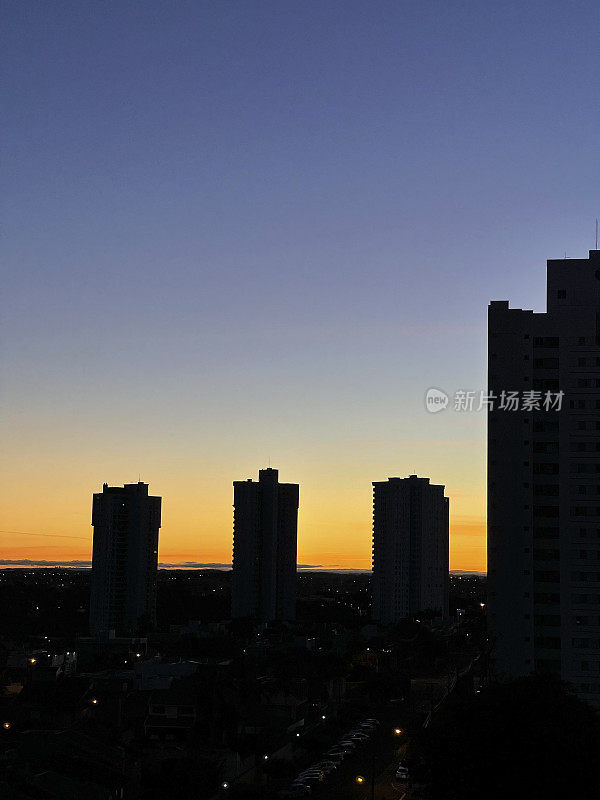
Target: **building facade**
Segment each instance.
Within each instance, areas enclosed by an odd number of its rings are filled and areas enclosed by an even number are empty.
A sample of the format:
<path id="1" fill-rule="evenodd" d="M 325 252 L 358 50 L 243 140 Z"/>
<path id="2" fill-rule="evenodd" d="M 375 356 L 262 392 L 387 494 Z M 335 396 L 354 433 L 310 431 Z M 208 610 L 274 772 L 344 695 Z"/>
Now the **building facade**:
<path id="1" fill-rule="evenodd" d="M 434 612 L 436 616 L 448 616 L 449 568 L 449 500 L 444 495 L 444 486 L 430 484 L 429 479 L 412 475 L 405 479 L 390 478 L 385 482 L 373 482 L 372 616 L 374 620 L 384 623 L 395 623 L 401 619 L 425 612 Z"/>
<path id="2" fill-rule="evenodd" d="M 148 484 L 140 482 L 119 487 L 110 487 L 104 483 L 102 493 L 93 494 L 92 524 L 94 528 L 90 612 L 90 627 L 93 635 L 105 635 L 112 630 L 119 635 L 133 634 L 150 629 L 156 624 L 156 592 L 158 557 L 158 540 L 161 523 L 161 497 L 148 496 Z"/>
<path id="3" fill-rule="evenodd" d="M 542 313 L 510 308 L 506 300 L 489 304 L 488 370 L 488 394 L 497 398 L 488 408 L 488 548 L 489 626 L 495 641 L 494 664 L 498 675 L 516 676 L 548 671 L 573 684 L 579 694 L 596 705 L 600 705 L 600 251 L 590 251 L 588 259 L 564 259 L 547 261 L 547 311 Z M 522 398 L 518 408 L 501 408 L 509 390 Z"/>
<path id="4" fill-rule="evenodd" d="M 263 620 L 286 620 L 295 618 L 296 596 L 297 543 L 297 525 L 299 502 L 299 485 L 278 483 L 278 470 L 269 468 L 259 471 L 259 481 L 255 482 L 251 480 L 234 482 L 234 526 L 232 592 L 232 614 L 233 618 L 252 617 Z"/>

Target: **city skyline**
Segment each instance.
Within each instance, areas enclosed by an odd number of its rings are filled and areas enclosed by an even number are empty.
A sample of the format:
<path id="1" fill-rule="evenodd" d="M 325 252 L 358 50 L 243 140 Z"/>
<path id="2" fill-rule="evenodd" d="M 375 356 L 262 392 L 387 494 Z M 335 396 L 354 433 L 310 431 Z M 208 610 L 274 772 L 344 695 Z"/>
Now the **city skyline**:
<path id="1" fill-rule="evenodd" d="M 12 566 L 61 566 L 86 568 L 91 566 L 91 553 L 89 559 L 85 558 L 83 553 L 80 557 L 74 557 L 69 559 L 37 558 L 4 558 L 0 560 L 0 568 Z M 330 563 L 308 563 L 298 555 L 297 562 L 298 570 L 320 569 L 324 571 L 330 570 L 371 572 L 371 555 L 373 528 L 371 505 L 371 525 L 369 533 L 369 565 L 365 567 Z M 184 561 L 168 561 L 161 557 L 159 540 L 159 549 L 158 564 L 159 568 L 203 568 L 230 569 L 233 561 L 227 560 L 199 561 L 195 559 Z M 450 571 L 459 572 L 463 571 L 483 573 L 486 569 L 454 567 L 451 564 Z M 230 550 L 233 550 L 233 531 L 230 529 Z M 267 473 L 273 470 L 270 466 L 260 470 L 259 473 Z M 132 482 L 123 481 L 123 485 L 136 485 L 140 481 Z M 57 534 L 56 538 L 71 539 L 80 537 L 61 536 Z M 15 535 L 34 535 L 36 534 L 23 532 Z M 40 537 L 53 536 L 48 534 L 40 533 Z M 246 483 L 234 480 L 234 488 L 236 483 Z M 93 533 L 90 545 L 93 545 Z M 109 484 L 103 483 L 104 488 Z M 232 516 L 232 529 L 234 520 Z M 252 481 L 249 477 L 246 481 Z"/>
<path id="2" fill-rule="evenodd" d="M 357 0 L 143 0 L 5 0 L 0 35 L 4 58 L 0 440 L 0 794 L 25 800 L 89 797 L 135 800 L 496 800 L 507 796 L 595 798 L 600 727 L 600 271 L 599 137 L 600 5 L 597 1 Z"/>
<path id="3" fill-rule="evenodd" d="M 595 4 L 507 3 L 493 9 L 441 3 L 360 2 L 175 5 L 160 3 L 95 5 L 92 12 L 71 0 L 30 9 L 27 3 L 7 3 L 2 35 L 6 60 L 4 215 L 5 280 L 1 331 L 3 448 L 0 547 L 4 560 L 90 560 L 89 498 L 99 485 L 151 481 L 165 499 L 160 558 L 166 563 L 231 561 L 231 482 L 272 461 L 303 486 L 298 553 L 301 564 L 370 568 L 370 484 L 392 475 L 425 474 L 446 487 L 451 502 L 451 568 L 485 570 L 485 412 L 427 414 L 423 395 L 432 386 L 448 392 L 485 389 L 486 306 L 492 298 L 510 298 L 515 305 L 542 310 L 544 259 L 583 256 L 594 243 L 597 202 L 597 111 L 589 85 L 598 68 Z"/>

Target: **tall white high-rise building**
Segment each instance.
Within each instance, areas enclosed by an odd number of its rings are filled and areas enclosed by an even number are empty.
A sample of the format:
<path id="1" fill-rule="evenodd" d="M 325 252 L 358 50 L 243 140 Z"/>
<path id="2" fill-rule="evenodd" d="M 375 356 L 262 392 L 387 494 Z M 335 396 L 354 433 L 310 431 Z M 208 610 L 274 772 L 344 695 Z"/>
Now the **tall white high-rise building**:
<path id="1" fill-rule="evenodd" d="M 278 470 L 269 468 L 259 471 L 259 481 L 234 481 L 234 527 L 232 593 L 232 617 L 252 617 L 263 620 L 290 619 L 295 618 L 297 553 L 297 524 L 299 501 L 299 486 L 295 484 L 282 484 L 278 482 Z"/>
<path id="2" fill-rule="evenodd" d="M 429 479 L 412 475 L 405 479 L 390 478 L 385 482 L 373 482 L 372 616 L 374 620 L 386 623 L 393 623 L 418 613 L 432 611 L 439 616 L 448 616 L 449 562 L 449 500 L 444 495 L 444 486 L 430 484 Z"/>
<path id="3" fill-rule="evenodd" d="M 571 683 L 582 697 L 600 706 L 600 251 L 590 251 L 588 259 L 564 259 L 547 261 L 547 312 L 538 313 L 528 310 L 510 309 L 507 301 L 492 302 L 489 307 L 488 392 L 498 397 L 488 414 L 488 549 L 489 627 L 495 642 L 493 657 L 497 675 L 524 675 L 535 672 L 551 672 Z M 507 407 L 507 392 L 519 393 L 519 409 Z"/>
<path id="4" fill-rule="evenodd" d="M 93 494 L 92 524 L 94 528 L 91 586 L 90 625 L 92 634 L 105 634 L 111 631 L 121 634 L 144 633 L 156 624 L 156 595 L 159 531 L 161 524 L 161 497 L 148 496 L 148 484 L 140 482 L 119 487 L 110 487 L 104 483 L 102 493 Z"/>

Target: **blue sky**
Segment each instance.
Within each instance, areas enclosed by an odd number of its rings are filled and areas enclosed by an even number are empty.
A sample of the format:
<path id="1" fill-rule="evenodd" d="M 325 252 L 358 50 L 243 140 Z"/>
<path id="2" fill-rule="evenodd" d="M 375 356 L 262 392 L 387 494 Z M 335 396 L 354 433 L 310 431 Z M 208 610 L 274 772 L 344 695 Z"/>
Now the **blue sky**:
<path id="1" fill-rule="evenodd" d="M 486 306 L 491 298 L 543 310 L 546 258 L 585 256 L 594 245 L 594 220 L 598 214 L 599 7 L 596 2 L 338 2 L 334 0 L 258 2 L 7 2 L 4 6 L 4 277 L 2 335 L 4 446 L 3 480 L 8 498 L 2 529 L 89 534 L 89 494 L 100 485 L 144 478 L 166 499 L 161 558 L 228 560 L 231 481 L 251 475 L 270 458 L 283 478 L 302 483 L 305 512 L 300 558 L 322 564 L 324 536 L 351 541 L 344 564 L 362 566 L 369 549 L 370 481 L 417 470 L 448 486 L 457 519 L 484 517 L 483 416 L 446 413 L 433 418 L 423 411 L 423 394 L 431 384 L 451 390 L 484 388 Z M 27 558 L 31 548 L 6 534 L 0 546 Z M 63 544 L 61 554 L 86 557 Z"/>

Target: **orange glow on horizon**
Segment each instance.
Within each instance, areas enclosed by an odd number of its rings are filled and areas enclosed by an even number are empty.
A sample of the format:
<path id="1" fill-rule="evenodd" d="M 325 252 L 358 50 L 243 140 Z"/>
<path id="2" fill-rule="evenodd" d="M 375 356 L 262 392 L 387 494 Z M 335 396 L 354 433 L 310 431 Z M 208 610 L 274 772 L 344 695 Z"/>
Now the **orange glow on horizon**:
<path id="1" fill-rule="evenodd" d="M 316 459 L 311 452 L 297 454 L 292 462 L 278 464 L 280 481 L 300 483 L 300 503 L 298 527 L 298 563 L 315 567 L 370 570 L 371 564 L 372 506 L 372 481 L 391 475 L 405 475 L 412 471 L 431 477 L 433 483 L 444 483 L 444 476 L 451 475 L 454 481 L 446 483 L 446 494 L 450 499 L 450 566 L 451 570 L 486 571 L 486 550 L 484 442 L 478 440 L 463 447 L 436 440 L 426 448 L 424 442 L 402 443 L 404 464 L 414 465 L 414 470 L 398 468 L 397 443 L 387 444 L 364 461 L 333 446 Z M 111 467 L 112 457 L 74 472 L 69 457 L 54 452 L 54 470 L 42 470 L 39 464 L 29 480 L 6 480 L 0 524 L 0 551 L 4 560 L 89 561 L 92 555 L 91 494 L 101 491 L 104 479 L 114 486 L 137 481 L 138 471 L 131 466 Z M 254 457 L 236 462 L 232 455 L 225 452 L 211 462 L 211 471 L 202 472 L 189 460 L 155 463 L 142 478 L 149 482 L 150 494 L 163 496 L 159 562 L 173 564 L 188 562 L 230 565 L 232 556 L 232 481 L 257 476 L 258 467 L 264 466 Z M 344 468 L 338 467 L 342 457 Z"/>
<path id="2" fill-rule="evenodd" d="M 329 531 L 327 537 L 299 534 L 298 563 L 319 568 L 370 570 L 371 564 L 371 533 L 369 524 L 365 524 L 356 529 L 351 524 L 347 529 Z M 28 543 L 24 544 L 25 536 L 0 533 L 0 546 L 5 560 L 52 561 L 87 561 L 91 560 L 92 538 L 90 529 L 89 542 L 81 541 L 76 544 L 68 539 L 49 539 L 27 534 Z M 459 519 L 451 522 L 450 549 L 450 570 L 486 571 L 486 521 L 473 518 Z M 158 559 L 161 563 L 176 564 L 193 563 L 227 565 L 231 563 L 231 542 L 226 542 L 220 547 L 202 548 L 200 542 L 197 549 L 190 548 L 190 538 L 187 533 L 177 536 L 168 531 L 161 531 L 161 546 Z M 218 540 L 227 539 L 227 535 L 219 533 Z M 319 547 L 314 538 L 320 539 Z"/>

